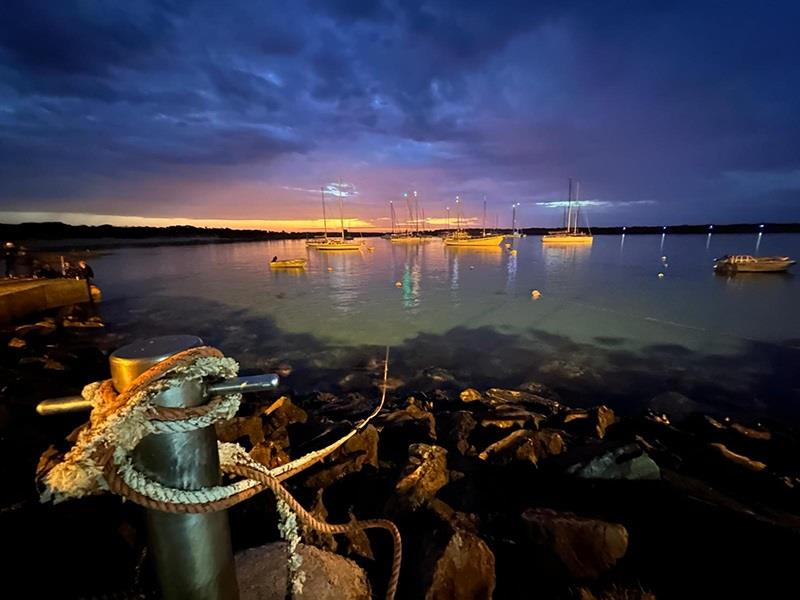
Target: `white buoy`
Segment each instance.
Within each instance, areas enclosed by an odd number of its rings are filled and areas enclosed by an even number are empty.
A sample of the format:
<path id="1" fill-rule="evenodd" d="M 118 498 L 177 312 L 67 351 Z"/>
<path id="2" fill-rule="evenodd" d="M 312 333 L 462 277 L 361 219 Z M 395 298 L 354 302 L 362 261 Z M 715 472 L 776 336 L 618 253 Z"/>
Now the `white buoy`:
<path id="1" fill-rule="evenodd" d="M 401 281 L 397 281 L 396 283 L 395 281 L 395 287 L 399 288 L 402 287 L 402 283 Z"/>
<path id="2" fill-rule="evenodd" d="M 537 298 L 538 300 L 541 296 L 541 292 L 539 290 L 535 289 L 531 291 L 531 297 L 536 300 Z"/>
<path id="3" fill-rule="evenodd" d="M 658 274 L 658 278 L 664 278 L 665 276 L 666 275 L 662 272 L 659 272 Z"/>

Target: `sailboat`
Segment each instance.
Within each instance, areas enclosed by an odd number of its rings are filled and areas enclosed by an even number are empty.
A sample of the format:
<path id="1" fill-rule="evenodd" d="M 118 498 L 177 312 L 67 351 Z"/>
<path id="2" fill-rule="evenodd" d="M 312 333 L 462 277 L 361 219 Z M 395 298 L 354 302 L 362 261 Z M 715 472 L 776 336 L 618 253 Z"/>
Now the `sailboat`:
<path id="1" fill-rule="evenodd" d="M 567 207 L 565 213 L 565 229 L 548 233 L 542 237 L 542 242 L 548 244 L 590 244 L 594 241 L 591 233 L 583 232 L 578 230 L 578 220 L 580 209 L 578 197 L 579 195 L 579 182 L 576 182 L 575 202 L 576 206 L 573 211 L 573 181 L 570 177 L 569 182 L 569 195 Z"/>
<path id="2" fill-rule="evenodd" d="M 521 238 L 525 235 L 517 228 L 516 219 L 516 210 L 518 206 L 519 208 L 520 203 L 516 203 L 512 205 L 512 231 L 509 237 L 516 238 Z"/>
<path id="3" fill-rule="evenodd" d="M 313 246 L 319 251 L 344 251 L 361 250 L 363 246 L 362 243 L 351 240 L 346 240 L 345 235 L 342 194 L 340 188 L 339 201 L 341 228 L 341 238 L 326 238 L 328 242 Z"/>
<path id="4" fill-rule="evenodd" d="M 321 237 L 310 238 L 306 240 L 306 247 L 315 247 L 326 244 L 329 242 L 327 227 L 326 211 L 325 202 L 324 187 L 321 187 L 322 203 L 323 220 L 324 228 L 324 235 Z"/>
<path id="5" fill-rule="evenodd" d="M 461 227 L 460 208 L 457 208 L 457 231 L 444 238 L 444 245 L 451 247 L 497 247 L 507 237 L 503 234 L 487 235 L 486 230 L 486 202 L 484 199 L 483 230 L 482 235 L 478 236 L 474 236 L 463 230 Z"/>
<path id="6" fill-rule="evenodd" d="M 417 193 L 416 191 L 413 192 L 414 204 L 412 208 L 411 198 L 408 193 L 403 193 L 406 200 L 409 213 L 409 221 L 412 225 L 411 229 L 407 229 L 403 232 L 395 232 L 396 215 L 393 204 L 390 200 L 391 215 L 392 219 L 392 233 L 389 238 L 392 243 L 415 243 L 431 241 L 438 238 L 427 236 L 420 232 L 420 211 Z"/>

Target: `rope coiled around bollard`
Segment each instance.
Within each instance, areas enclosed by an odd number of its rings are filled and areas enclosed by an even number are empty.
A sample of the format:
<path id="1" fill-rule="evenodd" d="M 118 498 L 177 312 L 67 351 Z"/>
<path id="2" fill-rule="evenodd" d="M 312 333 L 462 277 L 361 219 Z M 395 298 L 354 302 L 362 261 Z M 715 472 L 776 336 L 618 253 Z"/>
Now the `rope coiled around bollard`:
<path id="1" fill-rule="evenodd" d="M 158 407 L 150 401 L 159 392 L 191 379 L 234 376 L 239 366 L 215 348 L 201 347 L 183 351 L 155 365 L 137 377 L 123 393 L 117 394 L 110 380 L 85 386 L 84 396 L 92 400 L 93 408 L 88 424 L 79 432 L 77 442 L 60 463 L 45 476 L 43 499 L 58 501 L 108 490 L 146 508 L 164 512 L 185 513 L 204 513 L 227 509 L 268 489 L 294 512 L 305 527 L 331 535 L 376 528 L 387 530 L 393 539 L 392 567 L 385 598 L 393 599 L 396 592 L 401 565 L 402 543 L 398 528 L 390 521 L 381 518 L 343 524 L 329 524 L 312 516 L 280 482 L 309 467 L 331 453 L 364 428 L 381 411 L 386 395 L 385 384 L 379 407 L 346 435 L 327 447 L 271 470 L 254 460 L 237 444 L 219 444 L 221 471 L 244 478 L 234 483 L 195 490 L 170 488 L 148 478 L 133 466 L 129 454 L 146 435 L 201 429 L 232 417 L 238 409 L 242 394 L 234 393 L 217 396 L 205 405 L 188 408 Z M 388 350 L 383 380 L 388 376 Z"/>

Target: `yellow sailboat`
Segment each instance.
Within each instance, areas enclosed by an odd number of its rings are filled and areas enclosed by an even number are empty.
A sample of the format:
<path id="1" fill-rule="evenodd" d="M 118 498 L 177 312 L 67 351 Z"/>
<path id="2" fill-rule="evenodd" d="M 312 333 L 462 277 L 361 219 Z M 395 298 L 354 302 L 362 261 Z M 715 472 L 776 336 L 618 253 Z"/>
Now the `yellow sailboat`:
<path id="1" fill-rule="evenodd" d="M 444 244 L 450 247 L 480 247 L 484 248 L 497 247 L 502 243 L 506 236 L 502 234 L 487 235 L 486 230 L 486 202 L 484 199 L 484 207 L 483 230 L 482 235 L 478 236 L 473 236 L 461 229 L 460 204 L 460 198 L 456 197 L 456 210 L 458 223 L 456 232 L 445 237 Z"/>
<path id="2" fill-rule="evenodd" d="M 542 242 L 546 244 L 580 244 L 584 245 L 593 243 L 593 237 L 590 233 L 578 231 L 578 219 L 580 211 L 580 207 L 578 199 L 579 193 L 579 182 L 575 182 L 576 186 L 575 199 L 576 207 L 574 211 L 572 207 L 573 201 L 573 181 L 570 177 L 569 184 L 569 195 L 567 209 L 565 213 L 565 229 L 563 230 L 550 232 L 542 237 Z"/>

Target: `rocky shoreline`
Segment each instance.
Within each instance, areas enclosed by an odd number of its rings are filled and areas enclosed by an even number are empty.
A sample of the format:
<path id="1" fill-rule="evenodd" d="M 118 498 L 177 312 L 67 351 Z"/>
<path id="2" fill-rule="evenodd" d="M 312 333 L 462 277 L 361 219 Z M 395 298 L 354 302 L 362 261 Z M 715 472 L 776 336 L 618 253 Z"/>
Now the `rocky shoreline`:
<path id="1" fill-rule="evenodd" d="M 624 599 L 786 595 L 793 586 L 791 562 L 800 545 L 800 436 L 793 426 L 722 414 L 673 391 L 651 397 L 643 389 L 641 412 L 620 417 L 609 406 L 578 407 L 545 385 L 532 381 L 511 389 L 460 389 L 448 372 L 433 365 L 418 377 L 418 389 L 391 378 L 386 410 L 367 428 L 325 461 L 288 482 L 291 490 L 304 505 L 332 523 L 387 516 L 401 528 L 404 550 L 399 598 L 537 598 Z M 9 567 L 50 555 L 50 571 L 61 576 L 60 597 L 87 597 L 132 590 L 145 593 L 154 589 L 146 557 L 143 518 L 139 510 L 108 497 L 50 507 L 37 504 L 33 475 L 40 452 L 61 440 L 85 415 L 44 419 L 32 413 L 35 400 L 77 392 L 85 382 L 107 377 L 107 354 L 128 341 L 123 335 L 105 332 L 101 321 L 78 308 L 3 331 L 0 418 L 3 487 L 0 520 L 5 532 L 1 560 Z M 220 440 L 240 442 L 258 461 L 273 467 L 336 438 L 343 428 L 367 415 L 376 404 L 383 365 L 379 357 L 323 392 L 262 394 L 246 404 L 235 419 L 217 427 Z M 344 577 L 356 587 L 335 597 L 364 597 L 366 580 L 376 595 L 382 594 L 388 574 L 390 545 L 381 534 L 330 536 L 309 533 L 304 543 L 354 561 L 336 569 L 363 569 L 368 577 Z M 275 542 L 277 518 L 272 497 L 265 493 L 230 510 L 234 543 L 239 550 Z M 88 580 L 79 575 L 87 559 L 104 568 L 104 577 Z M 264 363 L 291 372 L 281 357 L 264 357 Z M 35 583 L 43 593 L 54 583 L 41 580 Z"/>

